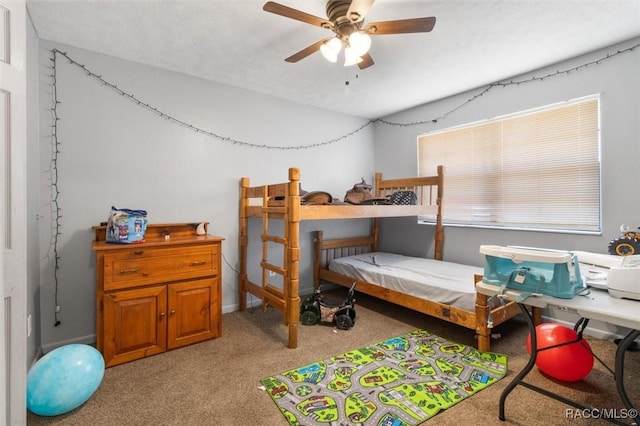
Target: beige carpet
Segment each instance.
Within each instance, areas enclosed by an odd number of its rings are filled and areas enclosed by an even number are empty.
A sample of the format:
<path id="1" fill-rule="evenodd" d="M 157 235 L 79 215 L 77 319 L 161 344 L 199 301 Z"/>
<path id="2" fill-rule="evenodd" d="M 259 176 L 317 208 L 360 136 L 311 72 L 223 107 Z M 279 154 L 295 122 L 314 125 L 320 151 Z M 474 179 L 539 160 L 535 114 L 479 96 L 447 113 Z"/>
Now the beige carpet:
<path id="1" fill-rule="evenodd" d="M 101 386 L 87 403 L 70 413 L 50 418 L 28 414 L 28 425 L 180 425 L 271 426 L 288 424 L 268 395 L 259 389 L 260 379 L 285 370 L 301 366 L 352 349 L 419 328 L 424 328 L 440 336 L 460 343 L 474 345 L 473 331 L 358 294 L 356 325 L 349 331 L 336 330 L 327 326 L 300 326 L 299 347 L 293 350 L 286 347 L 288 333 L 279 311 L 271 308 L 264 312 L 259 309 L 223 315 L 223 337 L 107 369 Z M 492 351 L 509 355 L 509 373 L 499 382 L 425 422 L 443 425 L 501 424 L 518 425 L 553 425 L 610 424 L 592 419 L 576 419 L 566 415 L 570 407 L 520 386 L 511 393 L 506 405 L 506 423 L 498 420 L 498 400 L 503 389 L 527 361 L 525 342 L 528 331 L 524 320 L 514 319 L 494 331 L 502 336 L 493 341 Z M 583 381 L 570 384 L 555 382 L 544 377 L 536 369 L 528 376 L 528 381 L 600 409 L 619 409 L 624 407 L 617 396 L 612 375 L 596 361 L 595 370 Z M 626 383 L 628 393 L 637 406 L 640 402 L 640 352 L 628 352 L 626 358 Z M 595 353 L 613 368 L 615 343 L 588 338 Z"/>

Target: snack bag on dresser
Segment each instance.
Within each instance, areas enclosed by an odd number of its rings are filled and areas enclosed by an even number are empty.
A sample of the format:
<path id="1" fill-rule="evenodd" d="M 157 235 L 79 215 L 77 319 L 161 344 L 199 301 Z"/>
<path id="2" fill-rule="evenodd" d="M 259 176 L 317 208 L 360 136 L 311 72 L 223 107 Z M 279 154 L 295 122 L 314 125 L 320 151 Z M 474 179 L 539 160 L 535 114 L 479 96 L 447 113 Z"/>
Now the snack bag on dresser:
<path id="1" fill-rule="evenodd" d="M 135 243 L 141 243 L 145 241 L 144 237 L 147 225 L 147 212 L 144 210 L 120 209 L 112 206 L 107 223 L 106 237 L 106 241 L 112 243 L 130 244 Z"/>

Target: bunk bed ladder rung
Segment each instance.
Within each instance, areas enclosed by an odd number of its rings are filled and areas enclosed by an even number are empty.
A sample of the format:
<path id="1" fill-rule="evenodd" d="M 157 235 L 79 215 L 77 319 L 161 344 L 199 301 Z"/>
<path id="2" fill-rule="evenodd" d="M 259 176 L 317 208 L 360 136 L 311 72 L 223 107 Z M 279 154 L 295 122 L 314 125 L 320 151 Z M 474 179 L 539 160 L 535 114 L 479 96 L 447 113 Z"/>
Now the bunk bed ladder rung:
<path id="1" fill-rule="evenodd" d="M 261 262 L 261 266 L 262 268 L 268 270 L 266 271 L 272 272 L 279 275 L 284 276 L 286 272 L 286 270 L 282 267 L 277 266 L 267 262 Z"/>
<path id="2" fill-rule="evenodd" d="M 265 242 L 270 242 L 278 244 L 286 245 L 286 238 L 281 237 L 279 236 L 267 234 L 263 234 L 262 237 L 262 241 Z"/>
<path id="3" fill-rule="evenodd" d="M 282 289 L 273 286 L 268 284 L 264 287 L 265 291 L 265 299 L 267 299 L 270 305 L 280 310 L 284 309 L 285 305 L 284 293 Z"/>

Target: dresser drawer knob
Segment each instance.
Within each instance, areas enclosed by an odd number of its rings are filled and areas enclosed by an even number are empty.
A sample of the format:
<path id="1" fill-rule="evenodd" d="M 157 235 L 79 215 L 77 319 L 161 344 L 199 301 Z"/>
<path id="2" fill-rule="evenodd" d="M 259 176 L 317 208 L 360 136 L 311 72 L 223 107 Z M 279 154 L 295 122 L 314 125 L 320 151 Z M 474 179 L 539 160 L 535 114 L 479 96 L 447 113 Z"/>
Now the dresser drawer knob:
<path id="1" fill-rule="evenodd" d="M 206 263 L 206 261 L 193 261 L 192 263 L 191 261 L 191 266 L 198 266 L 205 265 Z"/>
<path id="2" fill-rule="evenodd" d="M 135 251 L 132 253 L 135 255 L 139 255 L 137 256 L 144 254 L 144 251 L 140 250 Z"/>
<path id="3" fill-rule="evenodd" d="M 176 314 L 176 311 L 175 310 L 171 310 L 170 312 L 170 316 L 171 314 L 172 316 Z"/>
<path id="4" fill-rule="evenodd" d="M 124 269 L 120 270 L 120 274 L 134 274 L 138 272 L 139 270 L 138 268 L 135 268 L 131 269 Z"/>

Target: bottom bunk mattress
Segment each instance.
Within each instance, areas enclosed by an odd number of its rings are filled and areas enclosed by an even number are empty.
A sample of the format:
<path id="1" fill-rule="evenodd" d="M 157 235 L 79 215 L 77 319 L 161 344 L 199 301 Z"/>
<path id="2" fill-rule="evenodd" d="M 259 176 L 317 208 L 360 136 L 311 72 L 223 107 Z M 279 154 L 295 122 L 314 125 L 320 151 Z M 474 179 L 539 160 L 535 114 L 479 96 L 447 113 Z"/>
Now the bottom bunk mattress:
<path id="1" fill-rule="evenodd" d="M 474 274 L 483 274 L 483 267 L 478 267 L 431 259 L 413 257 L 381 252 L 374 252 L 356 255 L 333 259 L 329 264 L 328 270 L 347 276 L 379 285 L 384 288 L 390 289 L 405 294 L 448 305 L 468 311 L 475 311 L 476 294 L 474 280 Z"/>

